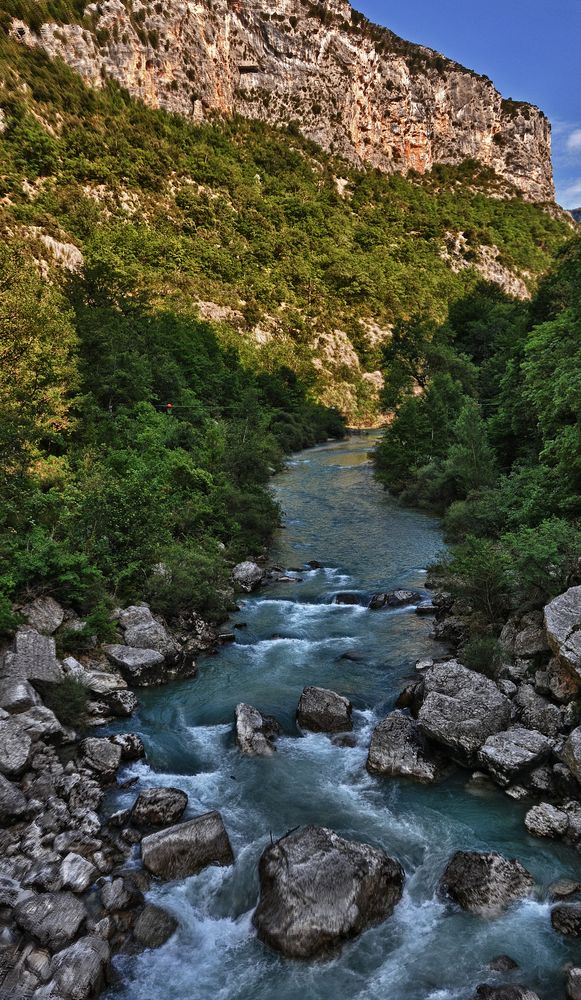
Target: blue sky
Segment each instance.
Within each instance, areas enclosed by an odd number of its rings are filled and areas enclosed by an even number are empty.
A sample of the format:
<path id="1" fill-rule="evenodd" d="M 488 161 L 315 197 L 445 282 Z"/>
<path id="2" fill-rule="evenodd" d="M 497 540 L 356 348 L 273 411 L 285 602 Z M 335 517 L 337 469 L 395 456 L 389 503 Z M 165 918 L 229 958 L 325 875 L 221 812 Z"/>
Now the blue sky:
<path id="1" fill-rule="evenodd" d="M 553 123 L 553 153 L 558 200 L 567 208 L 581 207 L 581 0 L 436 0 L 352 0 L 354 6 L 372 20 L 388 27 L 404 38 L 427 45 L 490 77 L 504 96 L 529 101 L 543 109 Z"/>

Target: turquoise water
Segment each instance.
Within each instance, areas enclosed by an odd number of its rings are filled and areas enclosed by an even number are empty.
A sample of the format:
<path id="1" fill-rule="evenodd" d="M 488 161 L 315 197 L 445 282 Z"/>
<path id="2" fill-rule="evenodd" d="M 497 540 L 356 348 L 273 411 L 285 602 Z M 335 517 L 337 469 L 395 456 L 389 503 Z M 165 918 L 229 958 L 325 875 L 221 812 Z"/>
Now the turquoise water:
<path id="1" fill-rule="evenodd" d="M 275 584 L 242 602 L 233 622 L 247 625 L 218 656 L 202 659 L 197 679 L 140 693 L 140 711 L 127 727 L 142 733 L 149 759 L 130 768 L 144 786 L 169 784 L 183 788 L 189 795 L 189 816 L 215 808 L 222 812 L 237 858 L 231 869 L 210 869 L 185 881 L 154 886 L 150 897 L 174 912 L 181 922 L 178 934 L 159 951 L 117 960 L 123 979 L 122 1000 L 397 1000 L 465 1000 L 481 982 L 522 982 L 537 990 L 542 1000 L 563 1000 L 565 963 L 581 960 L 581 950 L 552 932 L 544 890 L 557 876 L 581 876 L 578 855 L 527 836 L 523 823 L 525 809 L 498 792 L 472 793 L 466 790 L 467 772 L 456 772 L 442 786 L 428 787 L 369 777 L 364 766 L 372 727 L 391 709 L 404 681 L 413 676 L 416 658 L 444 651 L 430 639 L 431 621 L 417 616 L 412 608 L 373 613 L 362 607 L 333 604 L 333 596 L 342 589 L 368 595 L 376 589 L 425 588 L 425 567 L 443 548 L 438 521 L 424 514 L 399 508 L 374 482 L 367 454 L 373 438 L 356 436 L 347 442 L 323 446 L 298 455 L 273 485 L 285 515 L 274 555 L 280 566 L 302 568 L 293 584 Z M 408 874 L 404 899 L 391 919 L 352 942 L 331 962 L 297 963 L 281 959 L 256 940 L 250 919 L 258 894 L 257 863 L 267 841 L 304 822 L 328 825 L 343 835 L 378 845 L 400 860 Z M 539 882 L 539 896 L 492 920 L 457 913 L 437 899 L 436 886 L 447 859 L 456 849 L 496 849 L 522 860 Z M 357 747 L 338 748 L 324 735 L 299 736 L 293 720 L 301 690 L 307 683 L 330 687 L 352 699 Z M 232 729 L 234 706 L 243 700 L 278 718 L 286 731 L 272 759 L 244 759 L 235 748 Z M 523 967 L 510 979 L 486 971 L 489 960 L 507 951 Z M 117 797 L 115 807 L 133 801 L 134 790 Z M 304 570 L 311 558 L 324 563 L 324 570 Z"/>

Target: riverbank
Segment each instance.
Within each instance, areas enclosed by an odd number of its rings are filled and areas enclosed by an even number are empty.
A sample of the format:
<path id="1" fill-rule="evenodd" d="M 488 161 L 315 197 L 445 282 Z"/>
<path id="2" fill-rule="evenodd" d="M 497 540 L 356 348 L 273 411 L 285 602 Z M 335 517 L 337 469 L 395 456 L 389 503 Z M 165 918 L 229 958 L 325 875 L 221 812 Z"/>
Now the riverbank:
<path id="1" fill-rule="evenodd" d="M 88 996 L 103 983 L 106 949 L 123 951 L 117 962 L 122 998 L 177 997 L 271 998 L 273 989 L 285 1000 L 305 992 L 318 998 L 347 995 L 363 998 L 388 989 L 394 998 L 471 997 L 479 983 L 525 982 L 545 1000 L 564 997 L 564 965 L 574 960 L 574 949 L 551 929 L 547 887 L 561 876 L 574 876 L 578 861 L 569 849 L 530 840 L 522 824 L 528 803 L 508 803 L 502 792 L 468 780 L 459 769 L 440 785 L 425 785 L 369 774 L 365 765 L 375 729 L 392 711 L 403 683 L 416 676 L 416 660 L 445 660 L 447 646 L 430 638 L 432 619 L 416 613 L 415 605 L 427 598 L 425 568 L 443 545 L 436 520 L 398 507 L 375 485 L 367 459 L 368 441 L 360 439 L 303 452 L 275 482 L 278 498 L 286 513 L 285 527 L 274 549 L 275 577 L 241 596 L 241 607 L 226 628 L 219 656 L 200 655 L 198 676 L 162 687 L 139 688 L 137 715 L 109 723 L 84 750 L 64 742 L 37 763 L 49 773 L 53 766 L 89 782 L 103 802 L 91 856 L 78 855 L 90 864 L 100 852 L 114 865 L 78 895 L 87 914 L 73 933 L 72 950 L 55 967 L 93 970 Z M 259 893 L 258 862 L 267 845 L 293 827 L 312 824 L 328 826 L 349 842 L 366 843 L 400 861 L 406 873 L 403 895 L 392 916 L 354 941 L 331 964 L 283 962 L 257 940 L 250 921 Z M 534 877 L 534 898 L 517 903 L 494 919 L 471 915 L 447 903 L 437 884 L 456 850 L 516 855 Z M 303 688 L 315 685 L 352 704 L 349 730 L 342 716 L 339 734 L 311 731 L 303 716 L 298 730 L 295 718 Z M 235 708 L 241 703 L 252 705 L 262 718 L 273 716 L 283 731 L 272 740 L 277 752 L 261 756 L 244 754 L 234 732 Z M 36 976 L 41 946 L 35 933 L 19 925 L 20 972 Z M 124 744 L 136 750 L 142 745 L 147 758 L 119 760 L 120 773 L 93 770 L 104 749 Z M 142 611 L 126 609 L 119 619 L 119 640 L 157 629 Z M 171 868 L 176 826 L 188 843 L 189 864 L 179 874 Z M 376 612 L 367 607 L 373 594 L 402 589 L 414 595 L 398 606 L 387 600 Z M 508 949 L 522 970 L 503 974 L 488 968 L 489 962 Z M 42 966 L 44 996 L 48 996 L 55 958 Z M 46 829 L 43 850 L 52 850 L 59 833 Z M 222 814 L 203 832 L 196 817 Z M 206 859 L 221 865 L 199 868 L 202 841 Z M 40 899 L 48 893 L 37 884 L 26 891 Z M 459 934 L 466 950 L 454 964 Z M 61 973 L 56 996 L 67 996 Z M 341 603 L 340 595 L 352 595 L 357 603 Z M 129 729 L 137 730 L 139 742 L 127 739 Z M 139 864 L 140 853 L 150 860 L 145 870 Z M 145 952 L 139 939 L 149 933 Z"/>

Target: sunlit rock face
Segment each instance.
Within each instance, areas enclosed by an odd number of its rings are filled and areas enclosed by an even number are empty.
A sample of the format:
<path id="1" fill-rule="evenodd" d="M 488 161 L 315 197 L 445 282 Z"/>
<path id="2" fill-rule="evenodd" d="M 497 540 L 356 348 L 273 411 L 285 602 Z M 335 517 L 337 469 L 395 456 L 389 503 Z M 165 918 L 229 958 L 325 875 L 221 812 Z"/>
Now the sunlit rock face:
<path id="1" fill-rule="evenodd" d="M 147 104 L 201 120 L 217 111 L 227 115 L 235 113 L 277 124 L 295 124 L 305 136 L 356 164 L 369 164 L 386 172 L 427 172 L 437 163 L 458 163 L 469 158 L 480 160 L 518 188 L 529 201 L 554 200 L 549 121 L 536 107 L 504 100 L 488 80 L 423 47 L 405 42 L 390 32 L 369 23 L 343 0 L 329 0 L 318 4 L 300 0 L 171 0 L 145 4 L 107 0 L 87 6 L 84 26 L 44 24 L 38 37 L 18 21 L 12 31 L 28 44 L 40 44 L 50 54 L 60 56 L 96 87 L 110 77 Z"/>

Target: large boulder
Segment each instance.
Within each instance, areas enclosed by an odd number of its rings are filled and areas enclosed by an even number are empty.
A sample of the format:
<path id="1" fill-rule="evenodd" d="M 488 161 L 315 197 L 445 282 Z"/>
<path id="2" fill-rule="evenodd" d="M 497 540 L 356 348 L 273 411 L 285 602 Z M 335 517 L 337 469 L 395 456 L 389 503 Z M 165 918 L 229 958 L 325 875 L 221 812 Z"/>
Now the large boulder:
<path id="1" fill-rule="evenodd" d="M 25 711 L 33 707 L 41 704 L 41 699 L 30 683 L 26 680 L 19 678 L 6 678 L 0 681 L 0 707 L 10 714 L 14 714 Z"/>
<path id="2" fill-rule="evenodd" d="M 188 797 L 186 793 L 179 789 L 172 787 L 157 787 L 147 789 L 141 792 L 131 810 L 131 820 L 138 826 L 167 826 L 177 823 L 181 818 L 188 804 Z"/>
<path id="3" fill-rule="evenodd" d="M 519 689 L 514 699 L 514 703 L 518 710 L 520 718 L 526 728 L 537 730 L 546 736 L 552 738 L 556 737 L 563 726 L 563 712 L 561 708 L 553 704 L 537 693 L 531 684 L 522 684 Z"/>
<path id="4" fill-rule="evenodd" d="M 269 756 L 277 751 L 273 741 L 281 731 L 281 727 L 272 717 L 264 716 L 255 708 L 247 704 L 241 703 L 236 706 L 235 715 L 235 721 L 236 743 L 243 754 L 251 756 Z"/>
<path id="5" fill-rule="evenodd" d="M 110 957 L 109 945 L 99 936 L 89 935 L 80 939 L 54 956 L 51 965 L 51 973 L 54 986 L 54 995 L 65 1000 L 88 1000 L 99 995 L 106 983 L 106 974 Z"/>
<path id="6" fill-rule="evenodd" d="M 265 573 L 263 569 L 254 562 L 247 560 L 235 566 L 232 573 L 232 578 L 234 583 L 238 589 L 248 592 L 252 592 L 259 587 L 265 577 Z"/>
<path id="7" fill-rule="evenodd" d="M 532 807 L 525 816 L 525 825 L 528 832 L 533 836 L 540 838 L 548 838 L 553 839 L 562 837 L 566 834 L 569 827 L 569 818 L 566 812 L 548 803 L 541 803 Z"/>
<path id="8" fill-rule="evenodd" d="M 547 737 L 537 731 L 516 727 L 489 737 L 478 753 L 479 764 L 502 786 L 507 786 L 524 773 L 531 770 L 550 756 L 552 746 Z"/>
<path id="9" fill-rule="evenodd" d="M 266 848 L 259 862 L 260 900 L 252 917 L 260 939 L 287 957 L 306 959 L 327 954 L 371 925 L 381 922 L 391 915 L 402 894 L 404 874 L 400 864 L 380 850 L 365 844 L 344 840 L 328 828 L 309 827 L 291 833 Z"/>
<path id="10" fill-rule="evenodd" d="M 51 635 L 62 625 L 65 618 L 65 614 L 64 610 L 56 600 L 49 596 L 45 596 L 37 598 L 20 609 L 20 613 L 26 620 L 31 627 L 41 633 Z"/>
<path id="11" fill-rule="evenodd" d="M 121 761 L 135 761 L 144 758 L 146 755 L 145 747 L 142 738 L 136 733 L 120 733 L 113 736 L 109 737 L 109 741 L 121 749 Z"/>
<path id="12" fill-rule="evenodd" d="M 43 740 L 60 742 L 65 736 L 65 731 L 53 711 L 43 705 L 37 705 L 19 714 L 15 718 L 22 732 L 28 734 L 33 741 Z"/>
<path id="13" fill-rule="evenodd" d="M 84 892 L 93 882 L 97 875 L 97 869 L 93 863 L 75 852 L 69 852 L 64 858 L 61 864 L 59 872 L 63 889 L 70 889 L 75 892 Z"/>
<path id="14" fill-rule="evenodd" d="M 422 783 L 430 783 L 439 779 L 446 768 L 440 754 L 431 751 L 424 736 L 415 720 L 399 711 L 395 711 L 378 724 L 373 732 L 367 760 L 367 768 L 370 773 L 390 777 L 402 777 L 411 778 Z"/>
<path id="15" fill-rule="evenodd" d="M 495 852 L 483 853 L 459 851 L 455 854 L 447 865 L 441 880 L 441 887 L 445 894 L 463 909 L 469 912 L 485 915 L 497 913 L 513 902 L 530 896 L 535 884 L 533 876 L 515 859 L 508 859 Z"/>
<path id="16" fill-rule="evenodd" d="M 550 647 L 563 665 L 581 678 L 581 586 L 576 586 L 557 597 L 544 608 L 545 627 Z"/>
<path id="17" fill-rule="evenodd" d="M 142 840 L 141 845 L 143 863 L 146 869 L 159 877 L 167 880 L 188 877 L 211 865 L 225 866 L 233 863 L 234 858 L 230 842 L 220 813 L 214 811 L 202 815 L 188 822 L 149 835 Z"/>
<path id="18" fill-rule="evenodd" d="M 333 691 L 318 687 L 310 686 L 303 689 L 297 711 L 297 723 L 301 728 L 316 732 L 338 732 L 352 729 L 352 706 L 349 700 Z"/>
<path id="19" fill-rule="evenodd" d="M 63 679 L 64 675 L 62 668 L 56 657 L 56 651 L 54 639 L 30 628 L 19 630 L 16 634 L 12 651 L 5 653 L 0 668 L 0 677 L 19 678 L 35 682 L 57 682 Z"/>
<path id="20" fill-rule="evenodd" d="M 554 907 L 551 913 L 551 922 L 554 929 L 561 934 L 568 937 L 581 937 L 581 902 L 575 902 L 571 903 L 564 903 Z"/>
<path id="21" fill-rule="evenodd" d="M 164 655 L 155 649 L 142 648 L 138 649 L 122 644 L 108 644 L 103 647 L 105 653 L 112 664 L 119 668 L 126 681 L 132 686 L 151 686 L 163 683 L 168 679 Z"/>
<path id="22" fill-rule="evenodd" d="M 174 659 L 179 654 L 180 648 L 177 642 L 168 632 L 162 622 L 156 619 L 147 605 L 139 605 L 130 607 L 118 613 L 119 622 L 124 632 L 125 644 L 130 647 L 156 650 L 169 660 Z"/>
<path id="23" fill-rule="evenodd" d="M 155 949 L 161 947 L 177 931 L 178 923 L 176 918 L 161 907 L 149 903 L 144 908 L 137 919 L 133 929 L 133 934 L 136 941 L 143 948 Z"/>
<path id="24" fill-rule="evenodd" d="M 22 730 L 16 717 L 0 718 L 0 773 L 10 777 L 15 777 L 21 774 L 29 764 L 32 754 L 33 748 L 31 736 Z"/>
<path id="25" fill-rule="evenodd" d="M 99 781 L 106 783 L 113 781 L 121 762 L 122 753 L 121 748 L 110 740 L 105 738 L 89 737 L 80 743 L 80 763 L 91 770 Z"/>
<path id="26" fill-rule="evenodd" d="M 17 904 L 14 909 L 14 918 L 18 926 L 31 935 L 42 944 L 47 946 L 52 950 L 57 950 L 66 946 L 76 937 L 87 916 L 87 911 L 82 901 L 70 892 L 46 892 L 26 898 Z"/>
<path id="27" fill-rule="evenodd" d="M 0 824 L 5 824 L 21 817 L 27 811 L 27 802 L 25 797 L 19 787 L 0 774 Z"/>
<path id="28" fill-rule="evenodd" d="M 561 756 L 563 761 L 575 777 L 580 784 L 581 782 L 581 727 L 578 727 L 571 733 L 564 746 Z"/>
<path id="29" fill-rule="evenodd" d="M 423 674 L 423 699 L 418 718 L 421 729 L 428 737 L 446 749 L 450 756 L 462 764 L 476 765 L 478 751 L 489 737 L 507 728 L 511 717 L 511 702 L 499 690 L 495 683 L 487 677 L 469 670 L 455 660 L 437 664 Z"/>

